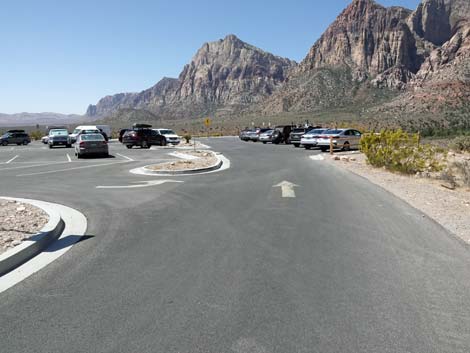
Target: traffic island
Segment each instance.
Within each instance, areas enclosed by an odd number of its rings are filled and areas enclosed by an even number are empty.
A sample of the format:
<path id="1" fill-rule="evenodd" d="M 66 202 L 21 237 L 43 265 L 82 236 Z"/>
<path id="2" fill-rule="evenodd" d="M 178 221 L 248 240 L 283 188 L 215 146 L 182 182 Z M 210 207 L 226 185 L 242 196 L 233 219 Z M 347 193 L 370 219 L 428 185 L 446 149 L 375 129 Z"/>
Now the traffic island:
<path id="1" fill-rule="evenodd" d="M 131 170 L 131 173 L 144 175 L 167 176 L 176 175 L 174 176 L 202 174 L 230 168 L 230 161 L 222 155 L 211 151 L 205 151 L 190 151 L 169 153 L 171 156 L 179 158 L 181 160 L 177 160 L 153 165 L 149 165 Z"/>

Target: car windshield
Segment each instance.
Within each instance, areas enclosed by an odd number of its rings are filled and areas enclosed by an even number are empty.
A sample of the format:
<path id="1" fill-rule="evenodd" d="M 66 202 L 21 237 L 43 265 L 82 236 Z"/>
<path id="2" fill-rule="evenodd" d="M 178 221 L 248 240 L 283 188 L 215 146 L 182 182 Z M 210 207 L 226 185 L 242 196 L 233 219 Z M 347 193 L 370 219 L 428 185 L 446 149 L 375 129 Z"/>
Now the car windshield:
<path id="1" fill-rule="evenodd" d="M 99 134 L 100 132 L 99 130 L 95 129 L 91 130 L 83 130 L 82 129 L 81 134 Z"/>
<path id="2" fill-rule="evenodd" d="M 324 131 L 325 134 L 329 134 L 334 135 L 342 133 L 345 130 L 334 129 L 330 129 L 332 130 L 328 130 Z"/>
<path id="3" fill-rule="evenodd" d="M 301 133 L 305 132 L 305 129 L 303 128 L 296 128 L 295 130 L 294 128 L 292 132 L 295 133 Z"/>
<path id="4" fill-rule="evenodd" d="M 176 134 L 173 130 L 165 129 L 163 130 L 159 130 L 159 132 L 163 135 L 176 135 Z"/>
<path id="5" fill-rule="evenodd" d="M 49 134 L 49 135 L 54 136 L 66 136 L 68 135 L 68 131 L 66 130 L 51 130 Z"/>
<path id="6" fill-rule="evenodd" d="M 8 133 L 6 133 L 1 136 L 2 138 L 6 138 L 10 137 L 10 134 Z"/>
<path id="7" fill-rule="evenodd" d="M 88 141 L 103 141 L 104 139 L 104 137 L 100 134 L 92 133 L 94 134 L 87 134 L 81 135 L 81 140 Z"/>
<path id="8" fill-rule="evenodd" d="M 323 129 L 316 129 L 312 130 L 306 134 L 313 135 L 320 134 L 326 131 Z"/>
<path id="9" fill-rule="evenodd" d="M 272 134 L 274 130 L 267 130 L 269 131 L 265 131 L 264 134 Z"/>

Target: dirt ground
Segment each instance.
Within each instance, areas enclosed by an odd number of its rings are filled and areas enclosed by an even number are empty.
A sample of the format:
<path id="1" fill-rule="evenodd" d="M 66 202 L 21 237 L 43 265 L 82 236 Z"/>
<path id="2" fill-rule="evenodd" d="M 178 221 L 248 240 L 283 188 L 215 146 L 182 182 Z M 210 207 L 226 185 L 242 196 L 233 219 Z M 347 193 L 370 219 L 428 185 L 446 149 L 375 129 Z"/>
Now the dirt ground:
<path id="1" fill-rule="evenodd" d="M 37 233 L 43 228 L 48 221 L 49 217 L 44 211 L 34 206 L 24 203 L 0 199 L 0 253 L 1 253 L 20 244 L 24 240 Z"/>

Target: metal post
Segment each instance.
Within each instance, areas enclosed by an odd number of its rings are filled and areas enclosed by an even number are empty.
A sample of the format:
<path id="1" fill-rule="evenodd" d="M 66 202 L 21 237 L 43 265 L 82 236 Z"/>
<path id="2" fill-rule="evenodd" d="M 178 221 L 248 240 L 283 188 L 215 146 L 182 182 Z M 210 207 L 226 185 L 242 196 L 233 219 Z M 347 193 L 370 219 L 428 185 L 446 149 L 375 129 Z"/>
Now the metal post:
<path id="1" fill-rule="evenodd" d="M 333 155 L 333 136 L 330 136 L 330 154 Z"/>

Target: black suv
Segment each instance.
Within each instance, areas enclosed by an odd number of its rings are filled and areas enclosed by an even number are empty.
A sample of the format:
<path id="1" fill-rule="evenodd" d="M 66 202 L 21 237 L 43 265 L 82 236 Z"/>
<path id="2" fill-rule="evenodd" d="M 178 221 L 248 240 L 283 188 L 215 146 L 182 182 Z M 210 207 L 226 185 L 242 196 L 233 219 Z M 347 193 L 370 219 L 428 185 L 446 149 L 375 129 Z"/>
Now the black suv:
<path id="1" fill-rule="evenodd" d="M 291 131 L 296 127 L 292 125 L 279 125 L 281 126 L 277 126 L 273 129 L 274 131 L 272 135 L 272 143 L 275 144 L 285 143 L 288 144 L 290 143 L 290 135 Z"/>
<path id="2" fill-rule="evenodd" d="M 6 146 L 9 144 L 25 145 L 30 144 L 31 140 L 28 134 L 23 130 L 10 130 L 0 137 L 0 145 Z"/>
<path id="3" fill-rule="evenodd" d="M 316 128 L 320 128 L 319 127 L 309 126 L 307 127 L 305 127 L 295 128 L 291 131 L 289 139 L 291 144 L 293 144 L 296 148 L 300 146 L 300 141 L 302 136 L 308 132 Z"/>
<path id="4" fill-rule="evenodd" d="M 122 137 L 122 142 L 126 147 L 130 149 L 134 146 L 139 146 L 142 148 L 149 148 L 153 145 L 158 145 L 162 146 L 166 145 L 166 140 L 164 136 L 159 134 L 154 130 L 151 129 L 152 126 L 147 124 L 134 124 L 133 129 L 125 132 Z"/>

